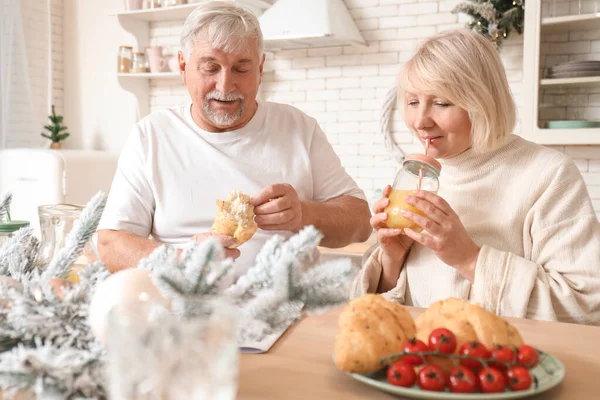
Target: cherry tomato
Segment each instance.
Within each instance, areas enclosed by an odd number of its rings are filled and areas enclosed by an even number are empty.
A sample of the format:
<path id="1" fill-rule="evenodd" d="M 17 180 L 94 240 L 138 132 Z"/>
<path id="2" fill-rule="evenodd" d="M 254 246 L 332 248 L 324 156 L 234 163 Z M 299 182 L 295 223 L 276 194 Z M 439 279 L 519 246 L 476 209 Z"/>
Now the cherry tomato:
<path id="1" fill-rule="evenodd" d="M 392 385 L 406 387 L 410 387 L 414 385 L 416 381 L 417 377 L 416 373 L 413 367 L 409 364 L 403 361 L 394 362 L 387 370 L 387 376 L 388 380 Z"/>
<path id="2" fill-rule="evenodd" d="M 500 370 L 493 368 L 482 369 L 478 374 L 478 381 L 481 392 L 486 393 L 497 393 L 505 391 L 506 384 L 505 379 L 503 374 Z"/>
<path id="3" fill-rule="evenodd" d="M 477 379 L 474 374 L 471 370 L 462 366 L 457 368 L 453 368 L 450 372 L 449 379 L 449 385 L 451 392 L 460 393 L 475 393 L 477 386 Z"/>
<path id="4" fill-rule="evenodd" d="M 468 356 L 474 358 L 489 359 L 491 355 L 490 351 L 482 344 L 476 341 L 470 341 L 472 342 L 467 342 L 462 345 L 459 351 L 460 355 Z M 461 360 L 460 362 L 463 366 L 471 369 L 476 371 L 483 367 L 481 362 L 473 360 Z"/>
<path id="5" fill-rule="evenodd" d="M 418 352 L 425 352 L 429 351 L 426 344 L 422 341 L 414 338 L 405 343 L 402 349 L 403 352 L 409 352 L 413 353 Z M 401 360 L 411 365 L 416 366 L 423 364 L 423 357 L 416 355 L 406 355 L 402 356 Z"/>
<path id="6" fill-rule="evenodd" d="M 523 366 L 513 366 L 508 369 L 507 376 L 507 384 L 511 390 L 515 391 L 526 390 L 530 387 L 532 382 L 532 378 L 527 368 Z"/>
<path id="7" fill-rule="evenodd" d="M 443 391 L 446 386 L 447 382 L 447 378 L 441 367 L 432 364 L 424 367 L 419 371 L 418 378 L 418 383 L 420 388 L 424 390 L 435 391 Z"/>
<path id="8" fill-rule="evenodd" d="M 537 351 L 532 347 L 527 345 L 523 345 L 518 348 L 517 358 L 517 362 L 527 368 L 530 369 L 534 368 L 539 362 L 539 357 Z"/>
<path id="9" fill-rule="evenodd" d="M 505 363 L 514 363 L 516 360 L 516 355 L 514 350 L 511 347 L 498 345 L 494 347 L 491 353 L 492 360 L 501 361 L 497 363 L 492 361 L 490 364 L 490 366 L 494 367 L 504 372 L 506 371 L 508 367 Z"/>
<path id="10" fill-rule="evenodd" d="M 429 343 L 429 349 L 433 351 L 439 351 L 444 354 L 452 354 L 456 349 L 457 344 L 455 335 L 449 330 L 445 328 L 439 328 L 434 330 L 430 333 L 428 341 Z"/>

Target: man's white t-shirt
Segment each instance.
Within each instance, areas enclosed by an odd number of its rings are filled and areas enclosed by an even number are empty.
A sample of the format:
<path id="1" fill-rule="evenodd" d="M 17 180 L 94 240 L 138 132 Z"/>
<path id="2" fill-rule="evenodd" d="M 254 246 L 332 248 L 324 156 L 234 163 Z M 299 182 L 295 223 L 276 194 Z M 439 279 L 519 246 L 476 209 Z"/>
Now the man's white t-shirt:
<path id="1" fill-rule="evenodd" d="M 252 195 L 270 184 L 287 183 L 293 186 L 301 199 L 323 202 L 344 194 L 364 199 L 364 194 L 344 169 L 325 135 L 315 120 L 294 107 L 277 103 L 259 102 L 256 114 L 243 128 L 229 132 L 215 133 L 204 131 L 196 125 L 191 116 L 191 103 L 155 112 L 136 124 L 121 154 L 105 210 L 98 229 L 124 230 L 146 237 L 151 236 L 161 242 L 176 245 L 184 244 L 194 235 L 210 231 L 217 211 L 216 200 L 226 198 L 230 192 L 236 190 Z M 251 266 L 256 255 L 267 239 L 276 233 L 289 237 L 291 232 L 264 231 L 259 229 L 251 240 L 240 246 L 241 255 L 236 261 L 236 272 L 241 273 Z"/>

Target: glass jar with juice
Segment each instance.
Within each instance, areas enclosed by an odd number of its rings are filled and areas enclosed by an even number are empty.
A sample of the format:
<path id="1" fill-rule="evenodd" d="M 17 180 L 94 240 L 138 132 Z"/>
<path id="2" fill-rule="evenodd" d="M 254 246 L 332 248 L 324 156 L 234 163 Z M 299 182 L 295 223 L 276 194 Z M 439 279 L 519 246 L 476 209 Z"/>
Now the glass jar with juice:
<path id="1" fill-rule="evenodd" d="M 406 218 L 401 214 L 400 210 L 405 209 L 421 215 L 426 216 L 425 214 L 413 206 L 406 203 L 405 196 L 414 194 L 416 190 L 428 191 L 437 194 L 439 187 L 439 177 L 441 169 L 441 164 L 433 158 L 422 154 L 410 154 L 406 156 L 401 169 L 397 174 L 389 197 L 390 201 L 389 205 L 385 210 L 388 216 L 387 225 L 390 228 L 408 228 L 417 232 L 421 231 L 422 227 Z"/>

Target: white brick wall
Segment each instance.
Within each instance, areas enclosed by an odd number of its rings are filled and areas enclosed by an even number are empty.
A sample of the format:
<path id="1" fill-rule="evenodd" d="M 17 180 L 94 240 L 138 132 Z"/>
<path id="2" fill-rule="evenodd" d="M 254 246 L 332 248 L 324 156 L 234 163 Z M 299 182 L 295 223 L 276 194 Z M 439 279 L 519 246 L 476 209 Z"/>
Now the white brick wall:
<path id="1" fill-rule="evenodd" d="M 0 146 L 13 147 L 36 147 L 45 142 L 39 134 L 47 120 L 50 98 L 56 89 L 57 97 L 61 98 L 58 112 L 62 111 L 62 95 L 63 79 L 61 59 L 62 59 L 62 16 L 63 4 L 62 0 L 54 0 L 50 3 L 51 17 L 48 13 L 48 3 L 35 0 L 24 0 L 15 4 L 20 7 L 20 12 L 8 14 L 11 7 L 7 5 L 7 21 L 10 22 L 20 14 L 20 23 L 5 23 L 1 33 L 8 44 L 7 49 L 10 53 L 7 61 L 11 65 L 4 67 L 12 70 L 11 78 L 6 89 L 10 94 L 10 104 L 7 119 L 8 128 L 6 137 L 0 142 Z M 61 72 L 56 75 L 50 71 L 55 68 Z"/>
<path id="2" fill-rule="evenodd" d="M 52 101 L 56 108 L 57 113 L 63 114 L 64 110 L 64 77 L 63 50 L 64 46 L 63 29 L 64 0 L 51 0 L 51 18 L 52 48 L 51 47 L 52 79 L 53 83 L 52 88 Z"/>
<path id="3" fill-rule="evenodd" d="M 279 52 L 268 56 L 261 93 L 264 99 L 293 104 L 318 119 L 347 170 L 370 196 L 377 189 L 392 181 L 398 167 L 385 150 L 378 124 L 380 111 L 385 94 L 393 84 L 399 65 L 410 57 L 421 39 L 440 31 L 463 26 L 465 18 L 450 13 L 459 0 L 426 1 L 420 0 L 344 0 L 369 45 L 368 48 L 341 47 L 318 49 L 304 49 Z M 543 118 L 560 117 L 600 118 L 600 90 L 587 91 L 577 88 L 568 92 L 550 92 L 542 94 Z M 543 47 L 547 54 L 542 61 L 547 65 L 564 61 L 600 56 L 600 30 L 545 37 Z M 597 212 L 600 217 L 600 146 L 561 146 L 557 149 L 573 157 L 586 181 Z M 501 53 L 518 107 L 522 107 L 522 37 L 515 36 L 506 41 Z M 150 104 L 151 110 L 175 104 L 187 98 L 187 91 L 176 81 L 152 81 Z M 168 53 L 178 48 L 180 23 L 163 22 L 151 24 L 151 44 L 166 46 Z M 396 113 L 391 128 L 406 152 L 421 152 L 421 148 L 414 140 Z"/>

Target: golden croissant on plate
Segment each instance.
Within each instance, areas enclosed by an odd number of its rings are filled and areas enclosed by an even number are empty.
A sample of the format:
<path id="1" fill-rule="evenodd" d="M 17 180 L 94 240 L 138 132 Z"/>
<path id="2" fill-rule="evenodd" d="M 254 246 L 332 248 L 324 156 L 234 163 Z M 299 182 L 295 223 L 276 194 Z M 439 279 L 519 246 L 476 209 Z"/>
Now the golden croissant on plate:
<path id="1" fill-rule="evenodd" d="M 258 228 L 254 220 L 254 208 L 250 203 L 250 196 L 237 191 L 232 191 L 229 195 L 226 200 L 217 200 L 216 203 L 218 208 L 214 223 L 212 227 L 212 231 L 219 234 L 233 237 L 236 243 L 235 248 L 249 240 L 254 234 Z"/>
<path id="2" fill-rule="evenodd" d="M 422 314 L 416 318 L 416 338 L 427 344 L 430 333 L 436 328 L 446 328 L 453 332 L 456 337 L 457 345 L 455 353 L 457 353 L 462 345 L 469 341 L 478 341 L 491 351 L 495 345 L 510 346 L 522 346 L 523 341 L 517 329 L 503 318 L 486 310 L 477 304 L 472 304 L 458 298 L 448 298 L 434 303 Z M 451 360 L 445 358 L 431 357 L 429 361 L 439 365 L 447 372 L 454 366 Z"/>
<path id="3" fill-rule="evenodd" d="M 349 302 L 339 318 L 339 331 L 335 340 L 334 355 L 337 368 L 346 372 L 370 373 L 381 369 L 380 359 L 390 354 L 400 352 L 405 340 L 415 337 L 415 325 L 411 316 L 403 306 L 397 303 L 388 301 L 380 295 L 367 294 Z"/>

